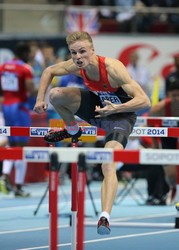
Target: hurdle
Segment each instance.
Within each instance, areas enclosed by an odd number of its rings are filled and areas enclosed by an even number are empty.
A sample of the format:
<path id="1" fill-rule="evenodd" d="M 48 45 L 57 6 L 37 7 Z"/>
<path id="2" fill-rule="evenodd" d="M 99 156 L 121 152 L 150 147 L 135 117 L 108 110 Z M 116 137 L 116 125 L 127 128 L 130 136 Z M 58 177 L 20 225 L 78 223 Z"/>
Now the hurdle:
<path id="1" fill-rule="evenodd" d="M 84 154 L 86 162 L 89 163 L 117 162 L 120 161 L 125 163 L 129 163 L 156 164 L 156 162 L 163 164 L 169 164 L 178 165 L 179 161 L 179 152 L 176 150 L 144 149 L 140 150 L 116 150 L 99 148 L 93 149 L 95 148 L 50 148 L 36 147 L 12 148 L 0 148 L 0 160 L 9 159 L 16 160 L 20 159 L 29 162 L 49 162 L 53 153 L 57 153 L 58 158 L 57 159 L 61 162 L 66 162 L 77 163 L 80 154 Z M 130 136 L 139 137 L 139 136 L 162 137 L 179 137 L 179 128 L 168 127 L 163 128 L 159 127 L 135 127 Z M 39 137 L 43 137 L 51 128 L 37 127 L 4 127 L 0 127 L 0 134 L 8 136 L 22 136 Z M 87 126 L 82 128 L 82 137 L 80 138 L 85 138 L 84 141 L 90 137 L 94 137 L 93 139 L 99 136 L 104 136 L 104 131 L 99 130 L 99 132 L 96 127 L 91 126 Z M 76 231 L 74 237 L 72 244 L 72 249 L 76 249 Z M 56 250 L 57 243 L 55 238 L 53 247 L 52 245 L 50 250 Z M 179 217 L 177 213 L 175 228 L 179 228 L 178 221 Z M 171 119 L 172 122 L 175 121 L 178 123 L 178 119 Z M 70 155 L 70 159 L 64 155 Z M 179 187 L 179 183 L 177 181 L 177 187 Z M 59 184 L 56 185 L 56 189 Z M 74 197 L 74 202 L 76 199 Z M 167 121 L 165 118 L 165 122 Z M 156 120 L 159 121 L 160 119 Z M 77 202 L 76 205 L 77 208 Z"/>
<path id="2" fill-rule="evenodd" d="M 142 136 L 151 137 L 179 137 L 179 127 L 174 128 L 174 127 L 169 128 L 167 127 L 134 127 L 132 132 L 129 137 L 138 137 Z M 51 128 L 49 127 L 15 127 L 17 126 L 12 127 L 0 126 L 0 135 L 9 136 L 19 136 L 40 137 L 44 137 L 48 132 Z M 98 136 L 105 136 L 105 131 L 101 129 L 98 129 L 94 126 L 82 126 L 82 133 L 83 141 L 85 142 L 89 142 L 89 140 L 85 140 L 90 138 L 91 136 L 92 140 Z M 65 139 L 64 141 L 69 141 L 69 139 Z"/>
<path id="3" fill-rule="evenodd" d="M 71 164 L 71 209 L 72 217 L 71 215 L 72 221 L 71 220 L 72 231 L 72 235 L 71 233 L 72 239 L 72 245 L 71 249 L 74 250 L 76 250 L 77 244 L 79 245 L 79 241 L 78 239 L 79 235 L 77 223 L 78 220 L 77 219 L 78 205 L 79 194 L 78 193 L 78 185 L 77 187 L 78 179 L 78 168 L 77 161 Z M 72 146 L 72 148 L 77 148 L 78 146 L 78 138 L 76 138 L 71 140 Z M 83 235 L 83 231 L 82 229 L 82 233 Z"/>

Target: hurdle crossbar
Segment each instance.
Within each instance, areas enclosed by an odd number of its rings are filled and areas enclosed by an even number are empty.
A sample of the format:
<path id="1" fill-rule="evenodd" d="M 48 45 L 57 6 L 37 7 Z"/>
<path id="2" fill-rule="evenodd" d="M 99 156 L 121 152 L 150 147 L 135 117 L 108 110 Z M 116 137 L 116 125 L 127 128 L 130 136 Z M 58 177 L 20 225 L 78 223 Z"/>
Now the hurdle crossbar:
<path id="1" fill-rule="evenodd" d="M 78 161 L 78 157 L 80 153 L 84 153 L 86 156 L 86 163 L 103 163 L 118 162 L 122 162 L 128 164 L 132 163 L 139 164 L 162 164 L 179 165 L 179 150 L 170 149 L 164 150 L 166 149 L 152 149 L 130 150 L 119 150 L 100 148 L 86 148 L 88 147 L 80 148 L 68 148 L 62 147 L 58 148 L 44 147 L 8 147 L 4 148 L 0 148 L 0 160 L 8 159 L 11 160 L 24 160 L 28 162 L 49 162 L 50 156 L 55 151 L 58 155 L 60 162 L 72 163 Z"/>
<path id="2" fill-rule="evenodd" d="M 174 127 L 170 128 L 166 127 L 134 127 L 132 133 L 129 135 L 132 137 L 139 137 L 143 136 L 148 137 L 179 137 L 179 127 Z M 38 137 L 44 137 L 48 132 L 48 131 L 53 128 L 47 127 L 18 127 L 0 126 L 0 135 L 7 136 L 17 136 Z M 97 129 L 97 127 L 93 126 L 82 126 L 82 135 L 80 139 L 84 140 L 83 139 L 84 137 L 88 137 L 88 141 L 91 137 L 104 136 L 105 136 L 105 131 L 101 129 Z"/>
<path id="3" fill-rule="evenodd" d="M 148 117 L 138 116 L 136 121 L 135 126 L 151 126 L 168 127 L 178 127 L 179 125 L 179 117 Z"/>

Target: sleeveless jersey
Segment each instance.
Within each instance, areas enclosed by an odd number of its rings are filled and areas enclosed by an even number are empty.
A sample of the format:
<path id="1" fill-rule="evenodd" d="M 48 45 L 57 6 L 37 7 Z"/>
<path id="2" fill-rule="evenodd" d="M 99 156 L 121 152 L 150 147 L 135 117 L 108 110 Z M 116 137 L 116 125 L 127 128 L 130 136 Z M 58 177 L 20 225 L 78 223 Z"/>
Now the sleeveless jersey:
<path id="1" fill-rule="evenodd" d="M 91 91 L 98 95 L 104 107 L 105 105 L 104 100 L 107 100 L 111 102 L 111 103 L 118 104 L 124 103 L 132 99 L 132 98 L 128 96 L 126 92 L 120 87 L 119 88 L 115 88 L 111 87 L 110 83 L 109 83 L 107 75 L 108 75 L 106 68 L 105 61 L 105 57 L 99 56 L 98 57 L 99 69 L 99 73 L 100 77 L 99 81 L 89 80 L 86 74 L 85 69 L 81 69 L 80 72 L 84 80 L 84 83 L 87 88 Z"/>
<path id="2" fill-rule="evenodd" d="M 22 61 L 20 60 L 14 59 L 14 60 L 7 62 L 0 66 L 0 77 L 1 89 L 3 96 L 3 104 L 11 104 L 23 102 L 26 102 L 28 98 L 26 89 L 25 82 L 28 79 L 32 79 L 33 77 L 32 71 L 31 67 Z"/>
<path id="3" fill-rule="evenodd" d="M 170 117 L 172 116 L 171 111 L 171 99 L 167 98 L 165 100 L 165 116 Z"/>
<path id="4" fill-rule="evenodd" d="M 171 99 L 167 98 L 165 98 L 165 116 L 168 117 L 172 117 L 171 104 Z M 174 146 L 175 145 L 175 141 L 173 140 L 176 140 L 176 145 L 176 149 L 179 149 L 179 138 L 162 138 L 163 141 L 167 141 L 168 139 L 174 141 L 173 144 L 174 142 Z M 177 123 L 179 127 L 179 122 L 177 122 Z M 171 148 L 175 148 L 175 146 L 174 147 Z"/>

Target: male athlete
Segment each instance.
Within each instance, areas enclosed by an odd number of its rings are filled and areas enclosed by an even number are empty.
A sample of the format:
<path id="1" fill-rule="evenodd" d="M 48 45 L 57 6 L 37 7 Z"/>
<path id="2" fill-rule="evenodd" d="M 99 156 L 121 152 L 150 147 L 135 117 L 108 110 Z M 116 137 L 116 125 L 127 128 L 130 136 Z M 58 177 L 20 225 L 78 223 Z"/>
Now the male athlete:
<path id="1" fill-rule="evenodd" d="M 142 89 L 129 75 L 126 69 L 122 63 L 115 59 L 99 56 L 95 53 L 92 40 L 89 34 L 85 32 L 75 32 L 68 35 L 66 39 L 71 55 L 72 59 L 67 60 L 46 68 L 42 75 L 36 102 L 34 109 L 37 113 L 43 113 L 47 108 L 45 101 L 45 95 L 48 87 L 51 82 L 53 77 L 57 75 L 60 76 L 70 74 L 74 74 L 82 77 L 88 90 L 70 87 L 66 88 L 58 87 L 51 90 L 49 98 L 53 106 L 66 123 L 66 129 L 62 130 L 52 130 L 45 137 L 46 141 L 51 142 L 59 141 L 69 137 L 78 138 L 81 134 L 81 130 L 75 120 L 74 114 L 91 124 L 102 128 L 106 130 L 105 148 L 124 149 L 126 145 L 128 137 L 131 132 L 136 120 L 136 116 L 135 111 L 143 108 L 150 107 L 150 101 Z M 101 196 L 102 213 L 100 215 L 97 228 L 97 232 L 102 235 L 110 233 L 109 220 L 118 185 L 116 174 L 116 163 L 102 164 L 102 170 L 104 177 L 102 185 Z"/>

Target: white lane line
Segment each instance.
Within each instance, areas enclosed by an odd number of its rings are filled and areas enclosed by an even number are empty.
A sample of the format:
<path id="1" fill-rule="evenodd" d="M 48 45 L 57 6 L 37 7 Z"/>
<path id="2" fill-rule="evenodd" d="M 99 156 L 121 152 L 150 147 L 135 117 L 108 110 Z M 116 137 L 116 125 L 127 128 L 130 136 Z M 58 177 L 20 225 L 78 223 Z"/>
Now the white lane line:
<path id="1" fill-rule="evenodd" d="M 130 238 L 139 237 L 143 236 L 158 235 L 169 233 L 178 233 L 178 229 L 174 229 L 170 230 L 166 230 L 154 232 L 145 233 L 133 234 L 126 235 L 120 236 L 110 237 L 99 239 L 97 239 L 85 241 L 83 242 L 87 244 L 89 243 L 93 243 L 106 241 L 113 240 L 123 239 Z M 44 249 L 49 249 L 49 246 L 41 246 L 39 247 L 26 248 L 20 249 L 15 249 L 18 250 L 27 250 Z M 70 246 L 72 244 L 70 243 L 66 243 L 62 244 L 59 244 L 58 247 Z"/>
<path id="2" fill-rule="evenodd" d="M 139 219 L 152 218 L 169 216 L 177 214 L 175 213 L 166 213 L 164 214 L 154 214 L 143 216 L 137 216 L 124 218 L 116 219 L 111 219 L 110 222 L 111 222 L 110 225 L 119 226 L 128 226 L 145 227 L 170 227 L 174 228 L 174 223 L 154 223 L 136 222 L 125 222 L 126 220 Z M 40 227 L 42 228 L 37 228 L 23 229 L 7 231 L 0 231 L 0 235 L 5 234 L 17 233 L 35 231 L 46 230 L 50 228 L 48 227 Z M 85 225 L 88 226 L 96 226 L 96 222 L 95 222 L 90 219 L 86 219 L 85 221 Z M 68 225 L 64 225 L 62 226 L 58 226 L 58 228 L 63 228 L 68 227 Z"/>
<path id="3" fill-rule="evenodd" d="M 143 222 L 141 223 L 135 222 L 111 222 L 110 225 L 113 226 L 127 226 L 140 227 L 154 227 L 156 228 L 165 227 L 169 228 L 168 227 L 174 228 L 175 224 L 173 223 L 147 223 Z M 32 228 L 24 229 L 4 231 L 0 231 L 0 235 L 9 234 L 21 233 L 30 232 L 38 231 L 49 230 L 49 227 L 42 227 L 38 228 Z M 85 226 L 96 226 L 96 222 L 85 221 Z M 62 226 L 58 226 L 58 228 L 67 228 L 70 226 L 68 225 L 60 225 Z"/>
<path id="4" fill-rule="evenodd" d="M 14 211 L 17 210 L 15 211 L 22 210 L 27 209 L 25 210 L 29 209 L 33 209 L 37 207 L 37 205 L 26 205 L 24 206 L 20 206 L 8 207 L 0 208 L 0 214 L 1 212 L 12 211 L 12 210 Z M 48 206 L 48 204 L 42 204 L 41 207 L 47 208 Z"/>
<path id="5" fill-rule="evenodd" d="M 22 233 L 29 232 L 38 231 L 45 230 L 49 230 L 49 227 L 39 227 L 41 228 L 36 228 L 22 229 L 18 230 L 4 231 L 0 232 L 0 235 L 9 234 Z M 58 228 L 67 228 L 71 226 L 68 225 L 61 225 L 63 226 L 58 226 Z"/>
<path id="6" fill-rule="evenodd" d="M 13 211 L 17 210 L 16 211 L 20 210 L 29 209 L 33 209 L 37 207 L 37 203 L 36 205 L 28 205 L 20 206 L 8 207 L 0 208 L 0 213 L 3 212 L 10 211 L 14 210 Z M 69 206 L 71 205 L 71 201 L 62 201 L 64 202 L 60 202 L 58 203 L 59 209 L 65 205 L 65 206 Z M 50 205 L 47 203 L 43 203 L 45 204 L 41 204 L 41 207 L 46 208 Z M 90 198 L 88 198 L 84 201 L 87 202 L 91 202 Z M 94 200 L 97 202 L 100 201 L 100 198 Z"/>
<path id="7" fill-rule="evenodd" d="M 152 223 L 140 222 L 110 222 L 110 226 L 132 227 L 144 227 L 161 228 L 161 227 L 168 228 L 174 228 L 175 226 L 175 224 L 173 223 L 154 223 L 150 222 Z M 85 223 L 85 226 L 96 226 L 96 223 L 94 222 L 89 222 L 89 221 Z"/>
<path id="8" fill-rule="evenodd" d="M 163 212 L 165 213 L 150 214 L 146 215 L 134 216 L 128 217 L 118 218 L 110 219 L 111 223 L 113 221 L 115 222 L 120 221 L 118 222 L 123 221 L 138 219 L 143 219 L 152 218 L 156 218 L 165 217 L 172 216 L 176 215 L 176 212 Z"/>
<path id="9" fill-rule="evenodd" d="M 150 214 L 146 215 L 134 216 L 127 217 L 115 218 L 111 218 L 110 220 L 110 224 L 114 222 L 124 222 L 132 220 L 146 219 L 151 218 L 156 218 L 165 217 L 172 216 L 176 216 L 176 212 L 163 212 L 165 213 L 155 214 Z M 93 219 L 89 218 L 87 219 L 86 220 L 87 223 L 93 221 Z"/>

